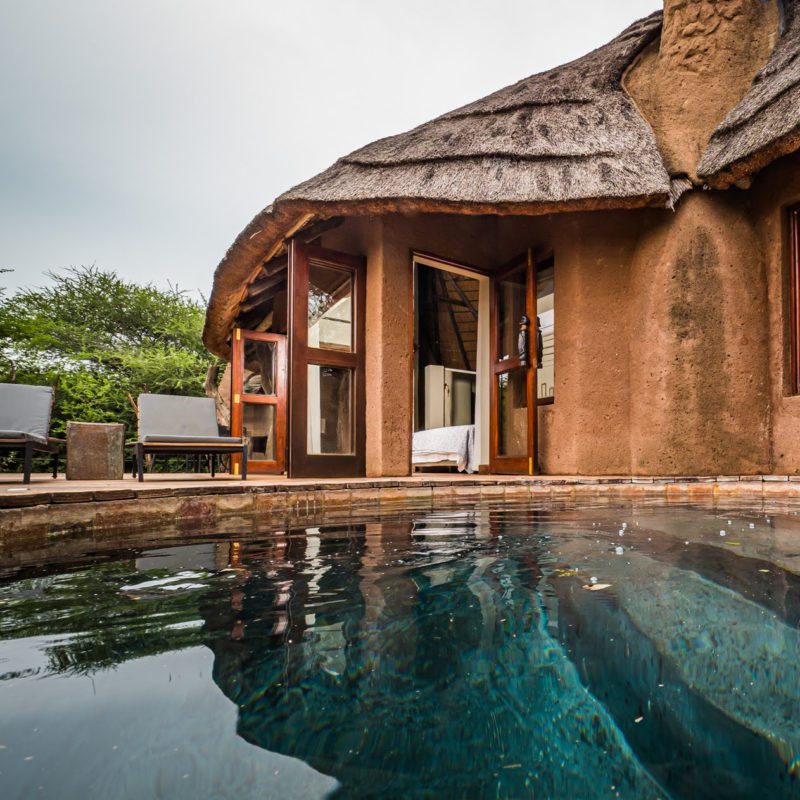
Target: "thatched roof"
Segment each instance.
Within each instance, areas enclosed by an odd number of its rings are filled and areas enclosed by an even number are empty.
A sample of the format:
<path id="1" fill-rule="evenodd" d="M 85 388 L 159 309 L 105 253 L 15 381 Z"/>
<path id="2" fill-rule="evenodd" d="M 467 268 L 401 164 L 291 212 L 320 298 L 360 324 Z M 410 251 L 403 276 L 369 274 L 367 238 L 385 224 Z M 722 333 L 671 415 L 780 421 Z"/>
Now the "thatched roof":
<path id="1" fill-rule="evenodd" d="M 652 131 L 621 87 L 621 76 L 636 54 L 659 33 L 660 15 L 653 15 L 631 26 L 611 43 L 570 64 L 531 77 L 402 134 L 382 139 L 342 158 L 328 170 L 287 192 L 279 200 L 326 202 L 392 200 L 490 204 L 558 205 L 597 200 L 664 197 L 669 192 L 669 181 Z"/>
<path id="2" fill-rule="evenodd" d="M 482 214 L 538 214 L 563 211 L 669 205 L 685 187 L 668 175 L 653 132 L 622 87 L 622 76 L 638 55 L 661 33 L 661 11 L 635 23 L 608 44 L 571 63 L 531 77 L 402 134 L 381 139 L 340 159 L 329 169 L 286 192 L 256 216 L 235 241 L 216 270 L 203 339 L 211 351 L 226 356 L 231 328 L 252 281 L 266 276 L 261 267 L 285 248 L 284 241 L 308 224 L 338 216 L 418 211 Z M 714 185 L 724 185 L 778 156 L 800 147 L 800 0 L 785 0 L 787 31 L 746 96 L 715 132 L 698 169 Z"/>
<path id="3" fill-rule="evenodd" d="M 671 186 L 652 131 L 621 87 L 621 76 L 639 52 L 659 34 L 661 17 L 659 12 L 633 24 L 609 44 L 569 64 L 526 79 L 403 134 L 379 140 L 337 161 L 331 168 L 286 192 L 257 216 L 238 237 L 216 270 L 204 335 L 207 346 L 215 353 L 227 355 L 227 338 L 248 282 L 258 276 L 261 265 L 280 251 L 283 240 L 309 221 L 338 215 L 411 211 L 482 213 L 545 213 L 553 211 L 639 205 L 665 205 Z"/>
<path id="4" fill-rule="evenodd" d="M 759 71 L 746 95 L 719 126 L 712 136 L 698 168 L 698 174 L 714 186 L 724 188 L 739 179 L 751 175 L 781 156 L 800 149 L 800 0 L 783 0 L 784 30 L 767 64 Z"/>

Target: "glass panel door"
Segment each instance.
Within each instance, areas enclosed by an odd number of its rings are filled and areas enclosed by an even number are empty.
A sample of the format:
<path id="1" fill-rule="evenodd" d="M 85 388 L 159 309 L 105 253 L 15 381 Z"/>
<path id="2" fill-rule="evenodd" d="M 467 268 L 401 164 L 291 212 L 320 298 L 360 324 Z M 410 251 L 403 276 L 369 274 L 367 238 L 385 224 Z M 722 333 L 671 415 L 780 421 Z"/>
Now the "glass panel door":
<path id="1" fill-rule="evenodd" d="M 290 245 L 289 273 L 290 311 L 290 387 L 291 403 L 289 445 L 289 477 L 354 477 L 365 475 L 365 394 L 364 371 L 365 263 L 363 258 L 328 250 L 293 240 Z"/>
<path id="2" fill-rule="evenodd" d="M 537 383 L 536 320 L 536 271 L 533 255 L 530 250 L 526 255 L 517 259 L 493 281 L 491 316 L 491 339 L 492 361 L 490 460 L 491 472 L 509 474 L 534 474 L 536 470 L 536 391 Z"/>
<path id="3" fill-rule="evenodd" d="M 285 472 L 286 436 L 286 381 L 287 357 L 286 336 L 279 334 L 254 332 L 234 329 L 232 356 L 231 435 L 247 437 L 249 446 L 248 470 L 255 473 L 278 474 Z M 239 470 L 238 457 L 234 463 L 234 473 Z"/>

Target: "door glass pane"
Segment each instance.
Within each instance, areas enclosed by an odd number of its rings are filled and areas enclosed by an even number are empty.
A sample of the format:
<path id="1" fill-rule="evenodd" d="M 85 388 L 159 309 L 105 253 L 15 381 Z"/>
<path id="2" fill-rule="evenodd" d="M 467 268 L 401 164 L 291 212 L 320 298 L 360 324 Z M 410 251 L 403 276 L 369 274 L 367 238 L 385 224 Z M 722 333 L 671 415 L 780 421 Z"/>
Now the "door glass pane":
<path id="1" fill-rule="evenodd" d="M 243 384 L 243 394 L 270 395 L 275 395 L 275 366 L 276 344 L 272 342 L 245 340 L 244 345 Z"/>
<path id="2" fill-rule="evenodd" d="M 509 372 L 498 375 L 498 455 L 510 457 L 528 457 L 527 369 L 515 369 Z"/>
<path id="3" fill-rule="evenodd" d="M 243 403 L 243 435 L 249 439 L 249 460 L 258 461 L 275 461 L 275 406 L 259 403 Z"/>
<path id="4" fill-rule="evenodd" d="M 538 398 L 554 398 L 554 347 L 555 343 L 554 332 L 554 266 L 551 261 L 549 265 L 542 266 L 537 269 L 537 313 L 541 327 L 543 348 L 542 349 L 542 364 L 537 374 L 538 381 L 537 394 Z"/>
<path id="5" fill-rule="evenodd" d="M 308 413 L 307 428 L 307 448 L 309 454 L 353 454 L 353 400 L 352 396 L 353 388 L 352 370 L 350 369 L 308 364 L 307 402 Z"/>
<path id="6" fill-rule="evenodd" d="M 308 347 L 350 352 L 352 348 L 352 278 L 350 272 L 319 264 L 311 261 L 309 265 L 308 320 Z"/>
<path id="7" fill-rule="evenodd" d="M 504 360 L 518 355 L 518 347 L 519 327 L 521 318 L 526 312 L 526 273 L 523 269 L 498 284 L 498 360 Z"/>

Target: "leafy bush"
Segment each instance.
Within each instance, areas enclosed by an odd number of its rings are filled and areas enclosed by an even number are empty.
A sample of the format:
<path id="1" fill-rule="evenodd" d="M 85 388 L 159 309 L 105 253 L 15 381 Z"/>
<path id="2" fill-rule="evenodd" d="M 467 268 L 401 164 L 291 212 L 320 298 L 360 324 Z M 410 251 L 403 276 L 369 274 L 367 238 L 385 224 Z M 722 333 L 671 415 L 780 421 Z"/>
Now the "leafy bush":
<path id="1" fill-rule="evenodd" d="M 0 381 L 55 386 L 56 396 L 51 429 L 55 436 L 64 436 L 67 420 L 125 423 L 127 438 L 136 434 L 136 413 L 130 401 L 142 392 L 190 395 L 202 395 L 206 369 L 213 360 L 201 342 L 204 307 L 176 288 L 160 289 L 123 280 L 113 272 L 91 266 L 50 273 L 52 284 L 42 288 L 21 289 L 12 294 L 0 287 Z"/>

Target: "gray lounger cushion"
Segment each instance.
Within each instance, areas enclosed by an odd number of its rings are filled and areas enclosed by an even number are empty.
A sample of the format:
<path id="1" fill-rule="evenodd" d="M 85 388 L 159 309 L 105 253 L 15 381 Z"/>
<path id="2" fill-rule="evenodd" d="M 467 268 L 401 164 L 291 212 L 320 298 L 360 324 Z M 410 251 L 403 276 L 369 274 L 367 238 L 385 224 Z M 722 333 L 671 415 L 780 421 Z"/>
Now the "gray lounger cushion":
<path id="1" fill-rule="evenodd" d="M 241 439 L 229 437 L 220 437 L 216 417 L 215 402 L 212 398 L 146 394 L 140 394 L 139 399 L 139 442 L 201 443 L 232 444 L 241 443 Z"/>
<path id="2" fill-rule="evenodd" d="M 160 435 L 151 435 L 142 436 L 141 441 L 145 443 L 165 443 L 172 444 L 177 443 L 200 444 L 229 445 L 243 445 L 243 440 L 238 437 L 228 437 L 216 436 L 216 437 Z"/>
<path id="3" fill-rule="evenodd" d="M 39 443 L 43 443 L 41 439 L 37 436 L 32 435 L 28 433 L 20 431 L 0 431 L 0 442 L 7 440 L 19 440 L 23 439 L 27 441 L 31 441 Z"/>
<path id="4" fill-rule="evenodd" d="M 18 384 L 0 384 L 0 438 L 25 438 L 45 445 L 48 440 L 53 394 L 52 387 Z"/>

